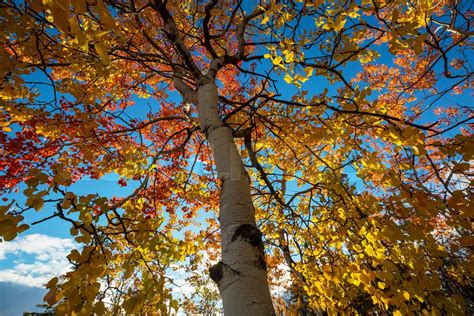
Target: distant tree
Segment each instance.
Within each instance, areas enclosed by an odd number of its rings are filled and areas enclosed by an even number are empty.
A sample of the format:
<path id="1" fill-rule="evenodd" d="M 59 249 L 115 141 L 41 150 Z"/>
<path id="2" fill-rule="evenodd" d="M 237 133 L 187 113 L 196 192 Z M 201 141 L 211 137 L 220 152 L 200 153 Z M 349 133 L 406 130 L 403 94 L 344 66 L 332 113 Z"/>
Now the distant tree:
<path id="1" fill-rule="evenodd" d="M 23 316 L 38 316 L 42 315 L 47 316 L 54 316 L 55 314 L 54 308 L 50 306 L 47 304 L 39 304 L 35 306 L 43 310 L 42 312 L 25 312 L 24 311 Z"/>

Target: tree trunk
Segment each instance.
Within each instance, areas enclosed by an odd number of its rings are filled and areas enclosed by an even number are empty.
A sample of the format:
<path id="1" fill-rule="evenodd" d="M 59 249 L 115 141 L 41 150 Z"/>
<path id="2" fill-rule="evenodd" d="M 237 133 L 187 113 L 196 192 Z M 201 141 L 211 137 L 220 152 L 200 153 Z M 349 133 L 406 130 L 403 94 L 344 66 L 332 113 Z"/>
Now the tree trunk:
<path id="1" fill-rule="evenodd" d="M 223 302 L 225 316 L 238 315 L 275 315 L 271 299 L 267 278 L 267 272 L 261 233 L 256 226 L 254 208 L 251 200 L 249 179 L 234 141 L 232 130 L 220 120 L 218 113 L 218 104 L 217 87 L 214 81 L 207 79 L 198 86 L 198 116 L 200 127 L 205 133 L 212 148 L 217 170 L 222 186 L 220 201 L 220 213 L 222 260 L 210 269 L 210 276 L 218 286 Z"/>

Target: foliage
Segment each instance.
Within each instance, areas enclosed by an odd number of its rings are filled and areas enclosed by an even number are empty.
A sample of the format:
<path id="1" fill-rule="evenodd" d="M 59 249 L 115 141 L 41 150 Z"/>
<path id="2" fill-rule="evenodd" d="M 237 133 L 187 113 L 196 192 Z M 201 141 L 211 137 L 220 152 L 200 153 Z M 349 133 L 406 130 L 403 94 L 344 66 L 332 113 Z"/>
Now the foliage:
<path id="1" fill-rule="evenodd" d="M 7 1 L 0 4 L 1 19 L 0 74 L 0 185 L 6 204 L 0 207 L 0 234 L 6 242 L 28 228 L 23 222 L 29 211 L 46 212 L 45 220 L 56 217 L 68 222 L 80 248 L 69 253 L 72 271 L 49 282 L 45 300 L 60 313 L 171 313 L 179 307 L 178 298 L 172 296 L 171 267 L 188 265 L 190 257 L 215 259 L 219 256 L 218 214 L 220 182 L 214 170 L 209 147 L 196 119 L 196 102 L 182 92 L 198 88 L 198 74 L 217 70 L 221 119 L 232 128 L 250 176 L 256 216 L 265 241 L 269 280 L 275 286 L 293 288 L 307 307 L 330 314 L 378 311 L 394 314 L 459 314 L 472 308 L 473 265 L 472 260 L 472 162 L 474 151 L 469 90 L 472 83 L 472 12 L 468 1 L 308 1 L 161 1 L 45 0 L 41 1 Z M 134 187 L 131 194 L 118 197 L 74 194 L 74 183 L 85 178 L 99 179 L 112 172 L 120 175 L 119 186 Z M 21 188 L 26 198 L 25 206 L 8 199 Z M 292 282 L 281 282 L 289 272 Z"/>

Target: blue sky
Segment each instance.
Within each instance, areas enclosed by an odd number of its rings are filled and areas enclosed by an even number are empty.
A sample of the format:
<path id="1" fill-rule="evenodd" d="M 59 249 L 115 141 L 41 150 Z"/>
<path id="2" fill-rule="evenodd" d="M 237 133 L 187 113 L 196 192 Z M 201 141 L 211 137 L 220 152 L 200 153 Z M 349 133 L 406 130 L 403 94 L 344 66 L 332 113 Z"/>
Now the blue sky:
<path id="1" fill-rule="evenodd" d="M 0 315 L 5 316 L 15 316 L 22 315 L 23 312 L 27 311 L 31 312 L 36 311 L 38 312 L 42 310 L 35 306 L 41 301 L 46 291 L 40 288 L 21 285 L 16 283 L 0 282 Z"/>
<path id="2" fill-rule="evenodd" d="M 43 286 L 50 278 L 69 271 L 69 265 L 66 256 L 75 244 L 69 233 L 70 224 L 60 219 L 53 219 L 32 226 L 24 233 L 12 241 L 0 243 L 0 316 L 19 315 L 26 311 L 40 311 L 35 305 L 43 303 L 42 299 L 46 292 Z M 126 195 L 134 189 L 129 186 L 122 189 L 117 183 L 119 177 L 115 174 L 110 174 L 99 180 L 83 179 L 72 185 L 71 190 L 78 194 L 86 194 L 97 193 L 103 196 Z M 39 213 L 31 209 L 25 218 L 25 223 L 30 224 L 54 213 L 53 205 L 47 205 Z M 13 198 L 21 205 L 26 201 L 22 194 L 11 194 L 8 198 Z"/>
<path id="3" fill-rule="evenodd" d="M 41 304 L 45 291 L 41 286 L 57 274 L 68 272 L 69 267 L 68 261 L 65 257 L 74 246 L 74 241 L 70 238 L 61 238 L 53 237 L 49 234 L 28 234 L 20 236 L 13 241 L 0 243 L 0 315 L 4 316 L 15 315 L 20 315 L 24 312 L 29 311 L 38 311 L 37 304 Z"/>

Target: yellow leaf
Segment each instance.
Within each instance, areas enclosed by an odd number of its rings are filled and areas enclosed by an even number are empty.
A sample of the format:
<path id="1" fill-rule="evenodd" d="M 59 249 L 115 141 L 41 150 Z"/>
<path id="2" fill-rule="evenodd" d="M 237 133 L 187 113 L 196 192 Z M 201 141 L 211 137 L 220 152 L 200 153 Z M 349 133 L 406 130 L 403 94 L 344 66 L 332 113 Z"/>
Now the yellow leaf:
<path id="1" fill-rule="evenodd" d="M 95 32 L 94 36 L 96 39 L 100 39 L 106 35 L 110 33 L 110 31 L 104 31 L 96 33 Z"/>
<path id="2" fill-rule="evenodd" d="M 87 8 L 86 5 L 87 5 L 86 1 L 82 0 L 72 0 L 72 2 L 74 6 L 76 12 L 83 14 Z"/>
<path id="3" fill-rule="evenodd" d="M 51 288 L 49 292 L 44 296 L 43 300 L 50 306 L 51 306 L 57 303 L 62 297 L 62 295 L 61 294 L 57 292 L 57 289 L 55 285 L 53 288 Z"/>
<path id="4" fill-rule="evenodd" d="M 353 244 L 353 249 L 357 252 L 362 252 L 362 249 L 360 245 L 355 244 L 354 246 Z"/>
<path id="5" fill-rule="evenodd" d="M 262 25 L 267 24 L 269 20 L 269 16 L 266 16 L 261 22 Z"/>
<path id="6" fill-rule="evenodd" d="M 114 29 L 116 27 L 115 22 L 107 8 L 104 4 L 103 2 L 99 2 L 98 5 L 95 6 L 95 8 L 100 17 L 100 21 L 108 28 L 110 29 Z"/>
<path id="7" fill-rule="evenodd" d="M 101 301 L 100 301 L 96 303 L 94 307 L 94 312 L 98 315 L 104 315 L 106 313 L 106 309 L 104 303 Z"/>
<path id="8" fill-rule="evenodd" d="M 95 43 L 94 46 L 101 59 L 104 64 L 109 64 L 110 61 L 109 58 L 106 47 L 101 43 Z"/>
<path id="9" fill-rule="evenodd" d="M 376 254 L 372 246 L 368 245 L 364 247 L 365 254 L 366 252 L 369 256 L 374 257 L 376 256 Z"/>
<path id="10" fill-rule="evenodd" d="M 294 52 L 289 52 L 289 53 L 285 55 L 286 62 L 289 62 L 290 63 L 294 61 Z"/>
<path id="11" fill-rule="evenodd" d="M 84 52 L 88 53 L 89 51 L 89 40 L 83 32 L 80 32 L 76 34 L 76 40 L 79 46 Z"/>
<path id="12" fill-rule="evenodd" d="M 380 289 L 384 289 L 385 287 L 385 283 L 383 282 L 378 282 L 377 284 Z"/>
<path id="13" fill-rule="evenodd" d="M 403 143 L 402 142 L 399 135 L 391 131 L 390 131 L 389 135 L 391 138 L 393 143 L 399 146 Z"/>
<path id="14" fill-rule="evenodd" d="M 68 19 L 69 13 L 64 10 L 58 7 L 57 7 L 50 8 L 53 17 L 54 23 L 61 31 L 66 32 L 68 31 L 69 25 L 69 21 Z"/>
<path id="15" fill-rule="evenodd" d="M 360 16 L 361 15 L 357 13 L 357 10 L 355 10 L 347 14 L 350 18 L 356 18 Z"/>
<path id="16" fill-rule="evenodd" d="M 334 30 L 337 31 L 339 31 L 343 29 L 345 25 L 346 21 L 347 20 L 343 19 L 341 20 L 336 22 L 334 26 Z"/>
<path id="17" fill-rule="evenodd" d="M 402 316 L 402 313 L 398 310 L 394 310 L 393 312 L 393 316 Z"/>
<path id="18" fill-rule="evenodd" d="M 51 280 L 50 279 L 46 285 L 47 288 L 50 288 L 56 286 L 56 284 L 57 284 L 59 280 L 58 277 L 53 277 Z"/>
<path id="19" fill-rule="evenodd" d="M 412 146 L 412 149 L 415 155 L 419 155 L 420 154 L 419 150 L 417 146 Z"/>
<path id="20" fill-rule="evenodd" d="M 359 286 L 361 282 L 360 279 L 356 278 L 353 278 L 352 281 L 353 284 L 357 286 Z"/>
<path id="21" fill-rule="evenodd" d="M 337 211 L 340 218 L 344 220 L 346 219 L 346 214 L 344 213 L 346 213 L 344 209 L 340 208 Z"/>
<path id="22" fill-rule="evenodd" d="M 293 82 L 293 78 L 288 74 L 287 73 L 284 77 L 285 82 L 289 84 Z"/>
<path id="23" fill-rule="evenodd" d="M 277 65 L 281 64 L 282 60 L 282 57 L 278 56 L 276 58 L 272 59 L 272 63 L 275 65 Z"/>
<path id="24" fill-rule="evenodd" d="M 34 199 L 33 206 L 32 204 L 33 208 L 37 211 L 39 211 L 43 208 L 44 202 L 42 198 L 36 198 L 38 199 Z"/>
<path id="25" fill-rule="evenodd" d="M 74 16 L 69 19 L 69 21 L 70 29 L 72 34 L 76 34 L 80 32 L 81 31 L 78 20 L 76 16 Z"/>
<path id="26" fill-rule="evenodd" d="M 410 300 L 410 295 L 407 291 L 403 291 L 403 296 L 407 301 Z"/>

